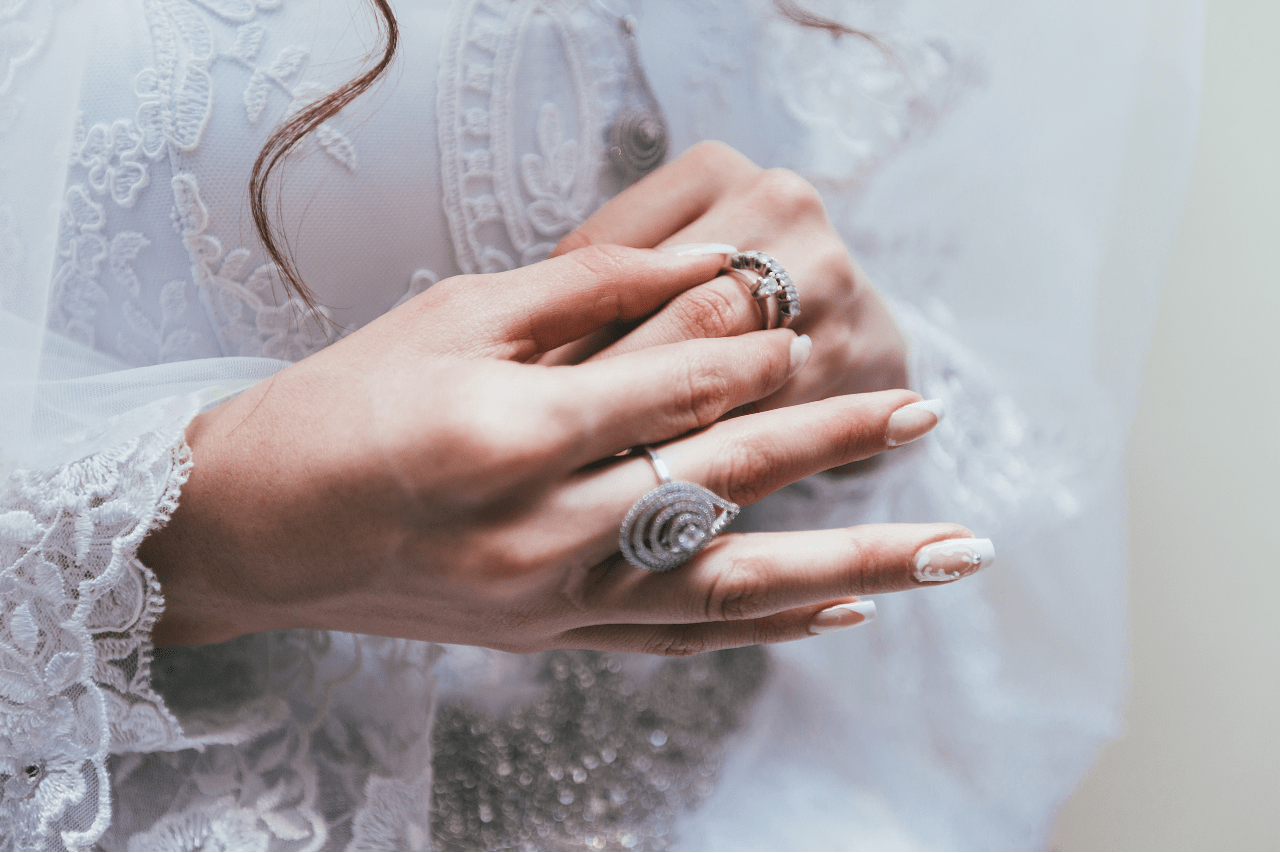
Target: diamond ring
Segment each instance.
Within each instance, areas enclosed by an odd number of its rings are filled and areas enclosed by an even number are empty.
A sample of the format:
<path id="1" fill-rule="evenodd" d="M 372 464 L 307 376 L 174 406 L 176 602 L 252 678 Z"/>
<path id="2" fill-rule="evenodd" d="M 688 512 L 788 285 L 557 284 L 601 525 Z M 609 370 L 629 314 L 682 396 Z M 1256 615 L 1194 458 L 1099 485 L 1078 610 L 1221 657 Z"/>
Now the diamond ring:
<path id="1" fill-rule="evenodd" d="M 764 329 L 770 329 L 787 326 L 800 312 L 797 289 L 783 266 L 773 256 L 757 251 L 735 252 L 729 256 L 730 271 L 754 274 L 754 280 L 748 282 L 752 298 L 760 303 L 765 322 Z"/>
<path id="2" fill-rule="evenodd" d="M 653 448 L 647 445 L 642 447 L 662 484 L 643 496 L 631 507 L 620 527 L 619 545 L 622 555 L 635 567 L 656 572 L 670 570 L 686 562 L 698 553 L 736 517 L 740 510 L 738 505 L 721 498 L 702 486 L 686 481 L 672 481 L 666 464 Z"/>

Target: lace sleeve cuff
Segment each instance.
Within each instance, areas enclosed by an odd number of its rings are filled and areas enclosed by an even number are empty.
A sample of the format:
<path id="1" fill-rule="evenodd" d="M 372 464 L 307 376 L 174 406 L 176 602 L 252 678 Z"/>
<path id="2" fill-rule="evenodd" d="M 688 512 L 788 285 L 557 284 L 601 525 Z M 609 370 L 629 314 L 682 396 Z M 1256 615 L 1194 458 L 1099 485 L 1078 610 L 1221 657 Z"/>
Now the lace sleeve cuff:
<path id="1" fill-rule="evenodd" d="M 164 604 L 156 577 L 135 555 L 144 536 L 167 522 L 191 467 L 183 420 L 50 472 L 15 471 L 0 487 L 0 593 L 4 613 L 0 628 L 0 847 L 11 850 L 92 845 L 111 819 L 106 758 L 111 753 L 184 747 L 181 727 L 150 686 L 150 631 Z"/>

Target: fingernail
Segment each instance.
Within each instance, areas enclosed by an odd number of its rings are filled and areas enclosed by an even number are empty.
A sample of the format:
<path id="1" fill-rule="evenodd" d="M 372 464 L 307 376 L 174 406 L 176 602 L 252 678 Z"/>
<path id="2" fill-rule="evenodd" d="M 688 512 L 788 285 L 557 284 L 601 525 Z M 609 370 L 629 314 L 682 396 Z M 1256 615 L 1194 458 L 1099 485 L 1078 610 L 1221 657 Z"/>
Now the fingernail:
<path id="1" fill-rule="evenodd" d="M 795 376 L 806 364 L 812 354 L 812 340 L 807 334 L 798 336 L 790 343 L 790 370 L 788 378 Z"/>
<path id="2" fill-rule="evenodd" d="M 660 251 L 679 256 L 690 256 L 714 254 L 731 254 L 738 253 L 736 247 L 722 243 L 706 243 L 704 244 L 683 244 L 661 247 Z"/>
<path id="3" fill-rule="evenodd" d="M 920 583 L 933 583 L 950 582 L 970 575 L 994 563 L 996 554 L 993 542 L 989 539 L 966 538 L 941 541 L 925 546 L 918 551 L 914 559 L 914 578 Z"/>
<path id="4" fill-rule="evenodd" d="M 945 417 L 945 404 L 940 398 L 916 402 L 902 407 L 890 416 L 885 433 L 886 443 L 889 447 L 896 447 L 918 439 L 933 429 Z"/>
<path id="5" fill-rule="evenodd" d="M 876 604 L 872 601 L 866 600 L 832 606 L 815 615 L 809 627 L 809 632 L 816 635 L 838 631 L 874 620 L 876 616 Z"/>

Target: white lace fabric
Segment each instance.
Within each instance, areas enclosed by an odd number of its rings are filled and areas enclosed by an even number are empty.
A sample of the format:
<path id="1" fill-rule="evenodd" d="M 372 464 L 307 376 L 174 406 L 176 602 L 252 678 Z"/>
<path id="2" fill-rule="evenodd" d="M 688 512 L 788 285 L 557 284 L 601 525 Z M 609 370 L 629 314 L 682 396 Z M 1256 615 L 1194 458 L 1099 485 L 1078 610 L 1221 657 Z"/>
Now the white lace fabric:
<path id="1" fill-rule="evenodd" d="M 877 34 L 890 50 L 781 22 L 768 2 L 645 0 L 623 10 L 596 0 L 481 0 L 401 5 L 402 54 L 387 83 L 315 132 L 287 168 L 283 213 L 304 278 L 328 308 L 314 312 L 285 292 L 245 222 L 248 166 L 279 118 L 347 78 L 368 47 L 370 27 L 341 0 L 28 0 L 0 5 L 0 465 L 0 846 L 24 849 L 424 849 L 435 846 L 624 848 L 1034 846 L 1096 746 L 1116 728 L 1123 691 L 1123 508 L 1115 477 L 1127 399 L 1109 397 L 1090 371 L 1094 275 L 1107 234 L 1123 134 L 1097 131 L 1124 126 L 1160 30 L 1176 67 L 1194 66 L 1195 10 L 1158 14 L 1190 23 L 1154 29 L 1143 6 L 1117 12 L 977 7 L 941 16 L 926 3 L 837 5 L 825 10 Z M 451 274 L 514 268 L 544 258 L 556 241 L 626 183 L 606 158 L 607 129 L 636 82 L 616 11 L 639 14 L 639 50 L 678 151 L 703 138 L 722 138 L 764 165 L 791 166 L 821 185 L 839 229 L 894 304 L 913 346 L 914 388 L 946 400 L 951 414 L 929 439 L 896 452 L 860 477 L 812 477 L 743 512 L 747 529 L 802 529 L 884 521 L 956 520 L 998 540 L 999 567 L 955 586 L 885 598 L 874 626 L 784 647 L 674 663 L 574 652 L 525 657 L 340 633 L 284 631 L 152 656 L 148 633 L 163 603 L 154 575 L 135 558 L 139 542 L 170 515 L 192 463 L 181 434 L 195 412 L 306 356 Z M 1148 189 L 1153 233 L 1166 234 L 1187 163 L 1194 70 L 1169 80 L 1168 185 Z M 1131 278 L 1139 289 L 1160 274 L 1162 236 Z M 1098 52 L 1091 68 L 1060 71 L 1082 42 Z M 1086 626 L 1072 603 L 1088 592 L 1096 606 Z M 1038 125 L 1022 117 L 1044 101 L 1056 109 Z M 1151 305 L 1140 298 L 1128 324 L 1141 329 Z M 1042 193 L 1029 218 L 1025 186 Z"/>
<path id="2" fill-rule="evenodd" d="M 164 603 L 154 574 L 135 558 L 144 535 L 166 523 L 191 466 L 181 421 L 47 474 L 19 471 L 9 477 L 0 508 L 0 592 L 6 603 L 0 641 L 0 776 L 5 781 L 0 806 L 0 843 L 11 849 L 44 849 L 52 838 L 72 848 L 96 842 L 111 820 L 107 758 L 111 751 L 167 749 L 183 743 L 181 729 L 150 685 L 150 631 Z"/>

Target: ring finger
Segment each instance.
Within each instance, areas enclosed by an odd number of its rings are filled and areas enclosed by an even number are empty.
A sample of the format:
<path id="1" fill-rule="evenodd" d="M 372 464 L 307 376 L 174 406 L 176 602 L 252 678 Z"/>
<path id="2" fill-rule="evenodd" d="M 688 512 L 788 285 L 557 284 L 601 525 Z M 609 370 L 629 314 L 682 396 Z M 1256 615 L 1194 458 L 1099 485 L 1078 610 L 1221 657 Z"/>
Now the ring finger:
<path id="1" fill-rule="evenodd" d="M 791 483 L 817 472 L 866 458 L 925 434 L 938 422 L 934 409 L 910 405 L 920 398 L 910 391 L 890 391 L 842 397 L 730 419 L 661 447 L 661 454 L 675 479 L 695 482 L 733 503 L 750 504 Z M 617 552 L 617 526 L 633 502 L 658 484 L 655 474 L 647 459 L 637 458 L 581 471 L 558 495 L 562 511 L 577 518 L 591 517 L 597 521 L 581 527 L 584 539 L 563 545 L 581 557 L 583 566 L 594 566 Z"/>

